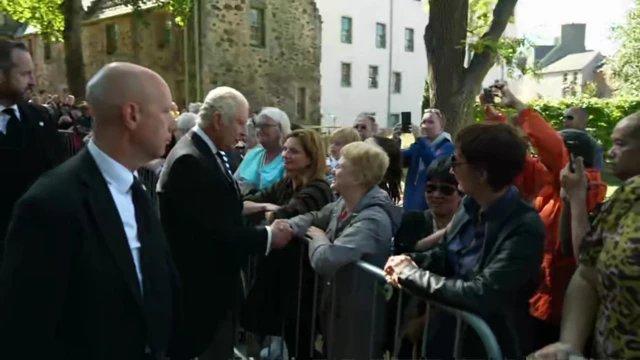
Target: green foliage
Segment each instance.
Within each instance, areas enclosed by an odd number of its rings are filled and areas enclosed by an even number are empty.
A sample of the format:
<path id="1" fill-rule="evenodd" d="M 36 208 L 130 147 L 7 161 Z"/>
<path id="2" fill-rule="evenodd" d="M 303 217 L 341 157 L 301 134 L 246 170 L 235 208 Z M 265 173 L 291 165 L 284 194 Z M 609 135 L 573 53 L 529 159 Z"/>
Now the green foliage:
<path id="1" fill-rule="evenodd" d="M 0 0 L 0 12 L 7 14 L 17 21 L 23 23 L 29 24 L 37 28 L 41 34 L 59 36 L 64 28 L 64 20 L 60 9 L 64 0 Z"/>
<path id="2" fill-rule="evenodd" d="M 521 38 L 502 36 L 498 42 L 483 39 L 482 36 L 489 28 L 493 19 L 493 12 L 498 0 L 470 0 L 470 4 L 468 24 L 467 28 L 468 36 L 466 43 L 474 53 L 481 53 L 489 49 L 497 52 L 496 65 L 503 65 L 507 68 L 507 76 L 512 77 L 518 73 L 538 75 L 540 70 L 534 66 L 528 65 L 520 60 L 526 58 L 528 52 L 532 49 L 534 45 L 532 41 L 524 37 Z M 515 21 L 512 16 L 510 22 Z"/>
<path id="3" fill-rule="evenodd" d="M 605 150 L 609 149 L 612 143 L 611 136 L 613 130 L 616 124 L 625 117 L 635 112 L 640 111 L 640 98 L 626 98 L 601 99 L 586 97 L 575 98 L 567 98 L 559 100 L 538 99 L 531 102 L 530 105 L 548 121 L 556 129 L 560 130 L 562 127 L 562 122 L 565 110 L 571 107 L 581 107 L 586 109 L 590 115 L 588 131 L 600 142 Z M 477 103 L 476 108 L 476 121 L 482 121 L 486 118 L 484 110 Z M 504 112 L 508 116 L 514 112 Z"/>
<path id="4" fill-rule="evenodd" d="M 611 72 L 616 92 L 630 96 L 636 97 L 640 96 L 640 55 L 640 0 L 636 0 L 634 9 L 628 13 L 624 24 L 614 27 L 612 37 L 624 45 L 611 57 L 607 61 L 607 69 Z"/>
<path id="5" fill-rule="evenodd" d="M 64 1 L 73 1 L 71 0 L 0 0 L 0 12 L 7 14 L 17 21 L 23 23 L 28 24 L 38 29 L 38 33 L 60 39 L 64 26 L 64 20 L 61 8 Z M 153 0 L 156 4 L 169 10 L 176 18 L 176 23 L 183 27 L 189 15 L 192 7 L 192 0 Z M 141 8 L 145 1 L 143 0 L 124 0 L 125 4 L 133 7 L 135 14 L 139 14 Z"/>

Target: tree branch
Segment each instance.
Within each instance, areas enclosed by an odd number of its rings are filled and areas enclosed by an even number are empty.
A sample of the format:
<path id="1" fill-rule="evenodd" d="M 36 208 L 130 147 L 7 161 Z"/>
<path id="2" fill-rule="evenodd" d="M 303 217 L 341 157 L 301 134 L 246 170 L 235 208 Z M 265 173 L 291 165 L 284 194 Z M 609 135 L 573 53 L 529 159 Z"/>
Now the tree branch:
<path id="1" fill-rule="evenodd" d="M 488 72 L 494 64 L 497 53 L 496 49 L 490 46 L 486 46 L 481 54 L 475 52 L 468 67 L 465 71 L 465 90 L 473 90 L 481 83 Z M 500 39 L 506 28 L 517 4 L 517 0 L 498 0 L 493 11 L 493 16 L 491 24 L 488 30 L 482 36 L 480 41 L 485 41 L 493 43 L 497 43 Z"/>
<path id="2" fill-rule="evenodd" d="M 93 0 L 89 6 L 85 11 L 83 16 L 85 20 L 90 18 L 97 14 L 103 7 L 103 6 L 107 0 Z"/>

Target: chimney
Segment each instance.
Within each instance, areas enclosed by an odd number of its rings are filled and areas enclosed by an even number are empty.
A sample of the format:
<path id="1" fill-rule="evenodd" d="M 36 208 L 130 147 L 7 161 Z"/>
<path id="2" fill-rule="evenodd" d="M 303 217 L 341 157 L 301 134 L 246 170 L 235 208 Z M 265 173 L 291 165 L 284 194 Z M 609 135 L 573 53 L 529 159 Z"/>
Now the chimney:
<path id="1" fill-rule="evenodd" d="M 569 53 L 578 53 L 586 51 L 585 43 L 586 31 L 586 24 L 575 24 L 563 24 L 561 28 L 561 37 L 560 44 L 566 49 L 570 49 Z"/>

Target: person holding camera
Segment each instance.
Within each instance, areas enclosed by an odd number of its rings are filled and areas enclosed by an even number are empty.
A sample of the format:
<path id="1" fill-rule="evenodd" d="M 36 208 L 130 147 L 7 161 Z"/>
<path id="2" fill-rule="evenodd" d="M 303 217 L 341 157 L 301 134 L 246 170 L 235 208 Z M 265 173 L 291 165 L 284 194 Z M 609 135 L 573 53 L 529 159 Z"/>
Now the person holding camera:
<path id="1" fill-rule="evenodd" d="M 587 133 L 569 129 L 558 132 L 539 114 L 516 97 L 506 85 L 496 84 L 481 95 L 481 102 L 488 108 L 489 118 L 496 121 L 506 121 L 505 116 L 492 114 L 493 105 L 518 111 L 516 116 L 509 118 L 511 125 L 520 128 L 538 155 L 537 159 L 529 155 L 525 168 L 516 181 L 516 185 L 525 195 L 530 197 L 545 225 L 545 247 L 541 273 L 540 285 L 530 301 L 530 311 L 534 333 L 534 346 L 538 348 L 558 340 L 560 331 L 560 323 L 565 290 L 576 267 L 573 247 L 560 241 L 560 223 L 562 218 L 563 202 L 561 198 L 560 173 L 565 166 L 569 165 L 573 157 L 583 157 L 586 169 L 586 173 L 590 183 L 586 206 L 590 212 L 605 199 L 607 187 L 601 180 L 599 171 L 594 168 L 597 145 Z M 486 99 L 489 95 L 494 99 Z"/>
<path id="2" fill-rule="evenodd" d="M 428 206 L 424 195 L 427 173 L 427 169 L 433 160 L 438 158 L 449 157 L 453 155 L 454 147 L 449 134 L 444 131 L 446 123 L 444 115 L 438 109 L 432 108 L 425 110 L 420 126 L 418 127 L 411 125 L 407 127 L 399 124 L 394 127 L 393 134 L 393 139 L 400 143 L 400 138 L 403 132 L 409 132 L 413 134 L 415 141 L 408 149 L 402 150 L 402 154 L 404 166 L 409 168 L 405 179 L 403 207 L 405 211 L 415 210 L 422 211 L 427 210 Z"/>

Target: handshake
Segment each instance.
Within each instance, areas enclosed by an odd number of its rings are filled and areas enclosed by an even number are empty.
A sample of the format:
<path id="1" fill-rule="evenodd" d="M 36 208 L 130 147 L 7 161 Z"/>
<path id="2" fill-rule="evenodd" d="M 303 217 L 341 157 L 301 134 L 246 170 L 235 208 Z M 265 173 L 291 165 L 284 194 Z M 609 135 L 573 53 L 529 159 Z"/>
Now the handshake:
<path id="1" fill-rule="evenodd" d="M 294 234 L 293 230 L 287 221 L 279 219 L 273 222 L 270 227 L 271 228 L 272 236 L 271 248 L 275 249 L 279 249 L 285 247 L 293 238 L 295 234 Z"/>

